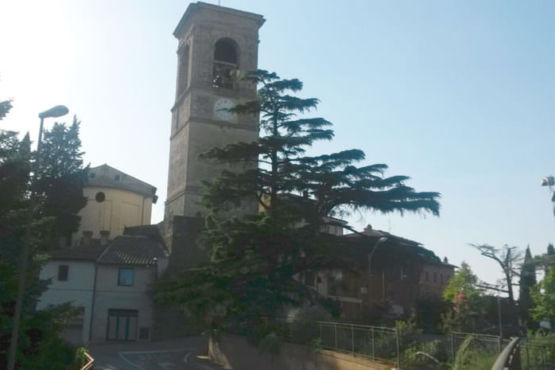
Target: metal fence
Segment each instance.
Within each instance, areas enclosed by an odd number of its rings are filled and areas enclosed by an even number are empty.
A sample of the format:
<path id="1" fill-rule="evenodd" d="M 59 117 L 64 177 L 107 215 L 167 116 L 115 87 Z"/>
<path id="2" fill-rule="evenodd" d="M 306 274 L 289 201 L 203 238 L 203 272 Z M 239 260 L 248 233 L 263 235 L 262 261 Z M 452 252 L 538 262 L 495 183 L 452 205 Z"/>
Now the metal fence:
<path id="1" fill-rule="evenodd" d="M 484 334 L 473 333 L 463 332 L 459 332 L 453 331 L 448 334 L 449 342 L 449 350 L 450 358 L 454 359 L 458 350 L 460 346 L 463 342 L 468 336 L 472 336 L 481 346 L 484 351 L 488 353 L 500 353 L 509 341 L 508 339 L 503 339 L 499 336 Z"/>
<path id="2" fill-rule="evenodd" d="M 390 361 L 394 360 L 399 366 L 400 356 L 400 352 L 399 348 L 400 340 L 397 330 L 393 328 L 346 323 L 334 322 L 318 322 L 320 344 L 322 348 L 351 353 L 374 359 Z"/>
<path id="3" fill-rule="evenodd" d="M 403 352 L 407 347 L 407 341 L 402 332 L 395 328 L 338 322 L 326 322 L 318 321 L 318 332 L 319 344 L 323 349 L 327 349 L 344 352 L 366 357 L 375 360 L 394 362 L 398 368 L 404 363 Z M 508 340 L 503 340 L 498 336 L 474 333 L 452 332 L 446 335 L 436 336 L 426 339 L 418 338 L 418 342 L 435 340 L 447 355 L 448 360 L 453 361 L 461 345 L 468 336 L 472 336 L 484 352 L 493 354 L 501 352 Z"/>
<path id="4" fill-rule="evenodd" d="M 533 340 L 522 338 L 520 342 L 520 357 L 522 365 L 522 369 L 529 370 L 551 370 L 555 369 L 555 341 L 549 338 L 545 338 L 541 340 Z"/>

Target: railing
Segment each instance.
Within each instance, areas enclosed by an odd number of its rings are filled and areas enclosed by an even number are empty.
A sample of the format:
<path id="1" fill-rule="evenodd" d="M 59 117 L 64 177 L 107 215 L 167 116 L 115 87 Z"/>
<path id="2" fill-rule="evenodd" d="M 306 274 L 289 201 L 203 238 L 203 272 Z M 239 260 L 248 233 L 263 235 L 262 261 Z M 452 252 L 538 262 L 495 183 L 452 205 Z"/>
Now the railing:
<path id="1" fill-rule="evenodd" d="M 520 345 L 520 356 L 523 370 L 550 370 L 555 369 L 555 341 L 551 338 L 547 337 L 541 338 L 535 337 L 530 337 L 526 338 L 521 338 Z"/>
<path id="2" fill-rule="evenodd" d="M 405 360 L 402 352 L 407 349 L 407 338 L 403 338 L 403 332 L 391 327 L 374 326 L 337 322 L 327 322 L 319 321 L 316 328 L 319 332 L 314 333 L 319 339 L 319 345 L 324 349 L 328 349 L 365 357 L 375 360 L 394 362 L 400 368 Z M 468 336 L 472 336 L 484 351 L 491 354 L 500 353 L 505 343 L 499 336 L 483 334 L 459 332 L 451 332 L 446 335 L 439 336 L 435 338 L 448 358 L 443 360 L 454 361 L 460 346 Z M 418 351 L 417 355 L 428 358 L 435 365 L 440 366 L 439 361 L 429 354 Z"/>
<path id="3" fill-rule="evenodd" d="M 394 328 L 335 322 L 318 322 L 320 345 L 325 349 L 329 349 L 359 355 L 373 359 L 386 360 L 390 360 L 395 359 L 398 368 L 400 360 L 399 340 L 400 340 L 398 331 Z"/>
<path id="4" fill-rule="evenodd" d="M 452 331 L 448 334 L 449 340 L 449 350 L 451 359 L 454 359 L 456 355 L 458 349 L 464 340 L 469 336 L 473 336 L 483 347 L 488 353 L 500 353 L 502 350 L 505 343 L 508 343 L 508 341 L 504 340 L 499 336 L 494 335 L 473 333 Z"/>
<path id="5" fill-rule="evenodd" d="M 492 365 L 492 370 L 521 370 L 520 351 L 519 344 L 521 338 L 514 337 L 508 345 L 504 349 L 497 358 L 493 366 Z"/>

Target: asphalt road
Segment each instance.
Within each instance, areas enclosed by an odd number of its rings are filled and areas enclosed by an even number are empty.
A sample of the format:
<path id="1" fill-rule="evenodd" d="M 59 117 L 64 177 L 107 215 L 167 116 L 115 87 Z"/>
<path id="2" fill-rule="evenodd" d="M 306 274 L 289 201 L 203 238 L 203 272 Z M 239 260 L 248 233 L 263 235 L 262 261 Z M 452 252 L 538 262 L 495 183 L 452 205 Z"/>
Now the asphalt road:
<path id="1" fill-rule="evenodd" d="M 95 345 L 90 345 L 90 352 L 95 360 L 94 367 L 95 370 L 217 370 L 220 368 L 196 357 L 206 353 L 206 340 L 199 337 L 191 337 L 178 340 L 160 342 L 140 343 L 117 343 L 113 342 Z"/>

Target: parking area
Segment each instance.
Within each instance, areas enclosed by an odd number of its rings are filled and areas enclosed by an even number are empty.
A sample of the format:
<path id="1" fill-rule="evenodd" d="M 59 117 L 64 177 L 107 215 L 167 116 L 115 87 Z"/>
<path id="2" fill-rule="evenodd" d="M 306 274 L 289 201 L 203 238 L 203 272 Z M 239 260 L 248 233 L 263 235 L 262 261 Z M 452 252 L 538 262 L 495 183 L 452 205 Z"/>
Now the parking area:
<path id="1" fill-rule="evenodd" d="M 196 355 L 202 355 L 206 354 L 206 340 L 199 337 L 191 337 L 182 339 L 162 342 L 138 343 L 130 343 L 112 342 L 94 345 L 90 345 L 90 351 L 95 360 L 94 370 L 217 370 L 218 367 L 207 362 L 208 361 L 198 359 Z"/>

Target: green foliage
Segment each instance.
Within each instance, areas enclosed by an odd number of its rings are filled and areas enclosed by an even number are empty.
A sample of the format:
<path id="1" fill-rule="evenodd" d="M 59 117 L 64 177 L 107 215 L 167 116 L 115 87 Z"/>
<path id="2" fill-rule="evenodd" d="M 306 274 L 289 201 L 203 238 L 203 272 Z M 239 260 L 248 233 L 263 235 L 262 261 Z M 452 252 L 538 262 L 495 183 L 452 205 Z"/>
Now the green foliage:
<path id="1" fill-rule="evenodd" d="M 440 340 L 435 340 L 423 343 L 415 343 L 404 351 L 402 355 L 401 362 L 402 368 L 408 370 L 426 369 L 427 370 L 442 369 L 446 368 L 446 364 L 448 361 L 449 354 L 445 347 Z M 429 355 L 434 359 L 430 359 Z"/>
<path id="2" fill-rule="evenodd" d="M 532 317 L 537 321 L 542 321 L 544 320 L 551 321 L 555 320 L 555 266 L 551 266 L 549 269 L 547 274 L 540 284 L 531 291 L 533 302 L 533 306 L 531 309 Z"/>
<path id="3" fill-rule="evenodd" d="M 555 364 L 555 333 L 548 333 L 543 330 L 538 330 L 534 332 L 529 332 L 526 339 L 521 347 L 521 357 L 523 369 L 544 368 L 548 364 Z"/>
<path id="4" fill-rule="evenodd" d="M 71 361 L 71 349 L 58 338 L 63 323 L 58 320 L 66 316 L 62 307 L 54 311 L 36 311 L 35 307 L 39 297 L 46 287 L 48 282 L 38 280 L 40 268 L 45 258 L 40 258 L 48 244 L 52 230 L 58 227 L 54 216 L 43 211 L 42 205 L 54 202 L 50 194 L 61 193 L 52 181 L 48 188 L 43 188 L 39 197 L 31 196 L 32 169 L 36 162 L 36 154 L 31 152 L 31 142 L 27 134 L 20 141 L 16 132 L 0 130 L 0 301 L 0 369 L 5 366 L 12 328 L 19 275 L 18 267 L 23 243 L 29 245 L 30 257 L 25 276 L 26 281 L 21 316 L 17 359 L 23 369 L 56 369 L 65 368 Z M 4 118 L 11 107 L 11 102 L 0 102 L 0 119 Z M 65 162 L 55 156 L 48 159 L 58 163 L 60 170 Z M 59 149 L 65 151 L 64 145 L 60 144 Z M 43 179 L 46 179 L 47 172 L 43 172 Z M 68 191 L 64 196 L 72 196 Z M 38 176 L 39 170 L 33 173 Z"/>
<path id="5" fill-rule="evenodd" d="M 316 108 L 319 100 L 312 98 L 300 98 L 293 95 L 302 89 L 302 83 L 296 79 L 281 79 L 274 73 L 259 71 L 248 74 L 248 78 L 259 86 L 258 99 L 231 109 L 240 116 L 260 116 L 260 138 L 250 143 L 239 143 L 212 149 L 203 156 L 204 160 L 227 164 L 230 169 L 206 186 L 203 202 L 208 214 L 200 244 L 209 256 L 209 263 L 196 269 L 187 271 L 177 279 L 162 283 L 158 289 L 158 300 L 184 304 L 190 312 L 203 319 L 209 327 L 224 326 L 234 321 L 250 325 L 260 325 L 266 320 L 271 322 L 284 314 L 286 308 L 297 307 L 319 301 L 315 293 L 294 278 L 307 270 L 315 272 L 349 265 L 340 251 L 344 238 L 322 232 L 325 226 L 337 224 L 330 216 L 344 215 L 355 210 L 372 210 L 382 212 L 428 212 L 437 215 L 439 211 L 438 192 L 417 192 L 405 184 L 409 177 L 403 176 L 383 177 L 387 165 L 381 164 L 355 166 L 365 158 L 361 150 L 346 150 L 332 154 L 309 156 L 306 151 L 317 141 L 333 139 L 331 123 L 320 117 L 306 117 L 307 113 Z"/>
<path id="6" fill-rule="evenodd" d="M 479 340 L 472 336 L 467 336 L 459 348 L 456 355 L 453 366 L 453 370 L 464 370 L 468 369 L 479 370 L 490 370 L 498 355 L 498 353 L 493 353 L 484 347 Z"/>
<path id="7" fill-rule="evenodd" d="M 83 188 L 87 179 L 88 169 L 83 163 L 79 130 L 80 123 L 75 116 L 73 122 L 69 127 L 64 124 L 55 123 L 51 130 L 45 131 L 37 163 L 38 167 L 33 189 L 42 200 L 42 206 L 39 213 L 44 217 L 53 217 L 53 226 L 51 230 L 50 240 L 55 241 L 62 236 L 68 244 L 71 234 L 78 230 L 80 218 L 77 214 L 86 204 L 86 199 L 83 195 Z"/>
<path id="8" fill-rule="evenodd" d="M 399 338 L 399 348 L 401 352 L 409 348 L 414 345 L 418 341 L 418 337 L 421 333 L 421 329 L 418 329 L 415 322 L 410 320 L 408 321 L 395 321 L 395 328 L 398 334 Z"/>
<path id="9" fill-rule="evenodd" d="M 452 305 L 452 310 L 443 315 L 442 319 L 444 328 L 447 331 L 453 330 L 464 331 L 475 331 L 477 325 L 476 320 L 481 316 L 483 307 L 482 302 L 482 292 L 477 286 L 478 278 L 472 271 L 467 263 L 463 262 L 460 268 L 451 278 L 443 293 L 443 298 Z"/>
<path id="10" fill-rule="evenodd" d="M 473 273 L 470 267 L 466 262 L 462 262 L 461 267 L 451 278 L 443 293 L 443 299 L 456 305 L 458 303 L 457 296 L 462 293 L 465 300 L 471 300 L 481 295 L 481 291 L 477 286 L 478 280 L 477 276 Z"/>
<path id="11" fill-rule="evenodd" d="M 88 353 L 88 349 L 85 347 L 78 347 L 75 351 L 74 359 L 73 363 L 69 369 L 70 370 L 81 370 L 84 365 L 88 362 L 88 360 L 86 356 L 86 353 Z"/>
<path id="12" fill-rule="evenodd" d="M 525 255 L 520 274 L 519 301 L 519 306 L 521 321 L 530 325 L 530 315 L 529 311 L 532 305 L 532 300 L 530 291 L 536 284 L 536 265 L 533 260 L 529 246 L 526 250 Z"/>

